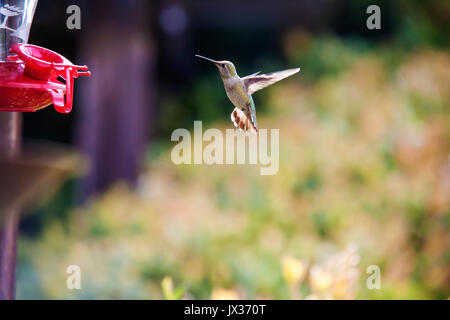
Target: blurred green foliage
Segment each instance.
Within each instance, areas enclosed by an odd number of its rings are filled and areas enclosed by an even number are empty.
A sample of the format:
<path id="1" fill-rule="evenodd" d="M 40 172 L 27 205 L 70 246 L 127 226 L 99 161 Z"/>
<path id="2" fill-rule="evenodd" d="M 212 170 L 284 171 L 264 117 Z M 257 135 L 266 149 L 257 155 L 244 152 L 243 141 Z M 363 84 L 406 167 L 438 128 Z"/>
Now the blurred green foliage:
<path id="1" fill-rule="evenodd" d="M 393 11 L 401 9 L 415 14 L 398 16 L 398 23 L 392 23 L 393 36 L 378 42 L 355 36 L 312 35 L 301 29 L 287 29 L 280 43 L 288 65 L 303 67 L 299 75 L 256 95 L 260 128 L 280 128 L 280 170 L 276 176 L 259 176 L 257 166 L 174 166 L 170 160 L 169 133 L 176 127 L 192 127 L 192 119 L 202 119 L 205 127 L 231 128 L 228 114 L 231 109 L 216 71 L 197 79 L 177 94 L 161 89 L 163 109 L 159 119 L 168 136 L 152 144 L 138 188 L 133 191 L 120 183 L 82 208 L 71 208 L 64 218 L 42 217 L 45 227 L 36 235 L 23 235 L 20 242 L 18 274 L 18 298 L 56 298 L 60 299 L 97 298 L 179 299 L 183 298 L 368 299 L 444 299 L 450 296 L 449 246 L 450 208 L 449 182 L 450 178 L 450 53 L 440 12 L 449 10 L 448 1 L 431 1 L 422 6 L 420 1 L 401 1 Z M 70 291 L 65 287 L 66 267 L 74 263 L 82 268 L 82 291 Z M 370 265 L 381 266 L 381 290 L 368 290 L 366 268 Z M 263 61 L 264 72 L 282 68 L 280 61 Z"/>

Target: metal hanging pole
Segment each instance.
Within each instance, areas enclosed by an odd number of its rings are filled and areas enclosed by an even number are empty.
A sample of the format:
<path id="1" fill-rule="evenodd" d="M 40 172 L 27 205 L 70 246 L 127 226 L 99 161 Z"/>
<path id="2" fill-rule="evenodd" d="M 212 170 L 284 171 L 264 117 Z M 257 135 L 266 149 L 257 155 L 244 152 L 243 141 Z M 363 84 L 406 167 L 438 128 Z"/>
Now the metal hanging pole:
<path id="1" fill-rule="evenodd" d="M 18 224 L 20 211 L 19 208 L 9 208 L 7 212 L 4 212 L 0 215 L 3 217 L 0 226 L 0 300 L 10 300 L 15 298 L 15 276 L 17 249 L 17 242 Z M 0 157 L 8 159 L 13 159 L 19 155 L 21 146 L 21 121 L 22 116 L 20 113 L 0 112 Z"/>

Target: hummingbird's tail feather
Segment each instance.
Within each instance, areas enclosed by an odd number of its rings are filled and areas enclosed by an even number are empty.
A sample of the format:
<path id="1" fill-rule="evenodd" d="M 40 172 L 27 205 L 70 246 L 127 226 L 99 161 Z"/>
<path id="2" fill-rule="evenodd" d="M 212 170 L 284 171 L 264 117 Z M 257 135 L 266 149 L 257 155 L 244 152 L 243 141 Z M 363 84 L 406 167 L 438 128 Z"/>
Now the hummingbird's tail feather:
<path id="1" fill-rule="evenodd" d="M 252 133 L 256 134 L 258 133 L 258 129 L 256 123 L 254 123 L 251 119 L 251 117 L 247 117 L 245 113 L 241 110 L 237 108 L 235 108 L 231 114 L 231 119 L 235 126 L 242 130 L 243 132 L 248 133 Z"/>

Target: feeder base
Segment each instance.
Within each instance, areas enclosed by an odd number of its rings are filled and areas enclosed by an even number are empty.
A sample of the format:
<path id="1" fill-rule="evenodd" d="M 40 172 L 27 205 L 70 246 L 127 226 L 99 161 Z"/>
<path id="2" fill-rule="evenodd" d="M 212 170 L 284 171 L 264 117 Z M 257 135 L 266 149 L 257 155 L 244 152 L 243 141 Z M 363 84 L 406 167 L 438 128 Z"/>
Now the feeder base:
<path id="1" fill-rule="evenodd" d="M 26 76 L 24 73 L 24 67 L 23 63 L 17 62 L 4 62 L 0 64 L 0 111 L 17 112 L 34 112 L 50 105 L 53 103 L 53 95 L 59 92 L 63 96 L 65 93 L 65 85 L 61 83 L 44 81 L 37 80 Z"/>
<path id="2" fill-rule="evenodd" d="M 10 50 L 11 54 L 6 62 L 0 62 L 0 111 L 19 112 L 31 112 L 36 111 L 53 104 L 55 109 L 61 113 L 68 113 L 72 111 L 73 97 L 73 91 L 74 79 L 81 75 L 90 76 L 87 66 L 78 66 L 73 64 L 66 58 L 48 49 L 32 45 L 24 44 L 14 44 Z M 60 81 L 61 77 L 65 82 Z"/>

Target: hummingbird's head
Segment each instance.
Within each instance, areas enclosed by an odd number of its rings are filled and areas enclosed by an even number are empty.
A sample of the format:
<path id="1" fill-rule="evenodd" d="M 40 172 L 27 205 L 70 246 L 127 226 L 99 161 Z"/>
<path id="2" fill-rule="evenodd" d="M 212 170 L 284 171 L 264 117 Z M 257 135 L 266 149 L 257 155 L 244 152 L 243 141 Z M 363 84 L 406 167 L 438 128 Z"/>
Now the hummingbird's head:
<path id="1" fill-rule="evenodd" d="M 232 62 L 228 61 L 218 61 L 198 55 L 194 55 L 197 57 L 201 58 L 210 62 L 214 63 L 219 70 L 220 74 L 222 78 L 229 78 L 237 75 L 236 69 L 235 68 Z"/>

